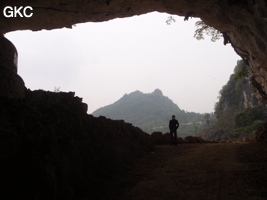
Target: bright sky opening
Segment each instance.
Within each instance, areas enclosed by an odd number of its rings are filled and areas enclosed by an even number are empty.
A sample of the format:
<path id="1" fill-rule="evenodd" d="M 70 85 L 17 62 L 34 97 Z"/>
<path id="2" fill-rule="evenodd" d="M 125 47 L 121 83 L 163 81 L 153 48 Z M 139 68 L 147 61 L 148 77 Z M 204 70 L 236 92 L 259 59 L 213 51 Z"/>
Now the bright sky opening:
<path id="1" fill-rule="evenodd" d="M 206 36 L 204 40 L 199 41 L 192 37 L 196 29 L 195 22 L 199 20 L 192 18 L 184 22 L 183 17 L 173 16 L 176 22 L 169 25 L 165 23 L 170 14 L 154 12 L 148 14 L 98 23 L 89 23 L 77 24 L 71 29 L 58 29 L 50 31 L 18 31 L 9 33 L 5 35 L 16 47 L 18 51 L 18 73 L 23 79 L 27 88 L 34 90 L 39 89 L 53 91 L 56 87 L 65 92 L 75 91 L 76 95 L 83 98 L 83 102 L 88 103 L 88 114 L 99 108 L 113 103 L 123 96 L 137 90 L 148 94 L 158 88 L 184 111 L 206 113 L 214 111 L 214 104 L 218 101 L 219 91 L 226 84 L 236 65 L 237 61 L 241 59 L 229 44 L 224 47 L 222 39 L 216 42 L 211 42 L 210 37 Z"/>

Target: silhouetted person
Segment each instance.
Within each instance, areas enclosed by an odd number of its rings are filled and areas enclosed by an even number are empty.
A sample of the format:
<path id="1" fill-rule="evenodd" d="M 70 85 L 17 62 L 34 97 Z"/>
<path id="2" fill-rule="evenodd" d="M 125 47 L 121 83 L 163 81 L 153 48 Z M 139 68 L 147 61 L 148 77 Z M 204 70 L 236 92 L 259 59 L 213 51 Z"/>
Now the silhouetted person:
<path id="1" fill-rule="evenodd" d="M 170 134 L 171 140 L 171 145 L 173 145 L 177 146 L 177 129 L 179 128 L 179 124 L 178 120 L 175 119 L 175 115 L 172 115 L 172 118 L 169 123 Z"/>

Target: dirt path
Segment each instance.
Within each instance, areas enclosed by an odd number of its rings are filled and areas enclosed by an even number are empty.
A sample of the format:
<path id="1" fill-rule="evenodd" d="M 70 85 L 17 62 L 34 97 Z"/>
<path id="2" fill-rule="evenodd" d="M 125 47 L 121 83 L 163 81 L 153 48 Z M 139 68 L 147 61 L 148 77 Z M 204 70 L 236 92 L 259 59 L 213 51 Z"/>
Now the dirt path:
<path id="1" fill-rule="evenodd" d="M 127 175 L 117 180 L 117 182 L 112 184 L 113 187 L 105 186 L 106 190 L 109 194 L 104 199 L 125 200 L 175 200 L 179 199 L 184 200 L 238 200 L 251 200 L 255 199 L 259 200 L 267 199 L 267 155 L 266 147 L 259 147 L 254 144 L 215 143 L 217 144 L 181 144 L 176 147 L 166 146 L 157 146 L 156 150 L 147 155 L 143 158 L 131 169 Z"/>

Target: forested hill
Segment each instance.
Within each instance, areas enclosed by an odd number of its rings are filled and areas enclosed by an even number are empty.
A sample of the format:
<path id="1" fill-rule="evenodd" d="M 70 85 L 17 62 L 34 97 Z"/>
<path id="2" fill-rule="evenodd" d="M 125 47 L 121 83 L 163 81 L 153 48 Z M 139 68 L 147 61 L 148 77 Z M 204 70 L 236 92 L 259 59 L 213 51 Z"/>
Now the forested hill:
<path id="1" fill-rule="evenodd" d="M 255 137 L 253 132 L 265 122 L 267 118 L 267 108 L 265 103 L 263 103 L 256 99 L 251 88 L 249 84 L 249 69 L 247 65 L 240 59 L 235 67 L 234 72 L 230 77 L 226 85 L 224 85 L 219 93 L 219 101 L 215 105 L 215 113 L 217 118 L 217 122 L 212 126 L 201 133 L 201 136 L 207 139 L 227 140 L 229 139 L 240 140 L 244 137 Z"/>
<path id="2" fill-rule="evenodd" d="M 168 132 L 168 123 L 174 113 L 179 121 L 181 125 L 180 129 L 180 134 L 184 135 L 192 135 L 192 132 L 194 132 L 191 127 L 187 125 L 183 127 L 183 124 L 195 122 L 203 121 L 203 115 L 201 114 L 190 112 L 190 113 L 180 109 L 172 100 L 167 97 L 163 95 L 162 91 L 157 88 L 154 92 L 150 93 L 144 93 L 137 91 L 125 95 L 113 104 L 100 108 L 93 112 L 92 115 L 97 116 L 104 116 L 108 118 L 115 119 L 122 119 L 127 122 L 131 123 L 135 126 L 139 127 L 147 133 L 151 133 L 155 131 Z"/>

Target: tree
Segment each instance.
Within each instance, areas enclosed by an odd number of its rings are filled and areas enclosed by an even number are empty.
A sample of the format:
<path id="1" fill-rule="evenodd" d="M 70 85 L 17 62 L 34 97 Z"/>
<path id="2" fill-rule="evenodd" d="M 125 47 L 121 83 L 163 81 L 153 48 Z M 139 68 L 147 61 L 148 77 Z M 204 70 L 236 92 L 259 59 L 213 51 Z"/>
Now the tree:
<path id="1" fill-rule="evenodd" d="M 55 93 L 59 93 L 60 91 L 60 87 L 54 87 L 54 91 Z"/>
<path id="2" fill-rule="evenodd" d="M 249 77 L 250 73 L 249 66 L 242 60 L 238 60 L 237 63 L 236 68 L 235 66 L 234 72 L 236 75 L 236 79 L 242 79 L 248 77 Z"/>
<path id="3" fill-rule="evenodd" d="M 170 15 L 166 21 L 167 25 L 171 25 L 169 24 L 174 23 L 177 21 L 171 16 Z"/>
<path id="4" fill-rule="evenodd" d="M 207 112 L 204 116 L 204 118 L 206 122 L 208 125 L 209 127 L 210 123 L 210 114 L 208 113 Z"/>
<path id="5" fill-rule="evenodd" d="M 195 25 L 197 28 L 195 31 L 194 38 L 198 39 L 196 40 L 200 40 L 204 39 L 204 34 L 211 36 L 211 41 L 215 42 L 216 41 L 223 37 L 223 34 L 219 31 L 212 27 L 207 25 L 202 21 L 200 20 L 195 23 Z M 166 21 L 167 25 L 169 25 L 176 22 L 176 21 L 173 16 L 169 16 L 167 20 Z M 188 17 L 185 17 L 185 21 L 189 20 L 188 19 Z"/>
<path id="6" fill-rule="evenodd" d="M 209 35 L 207 36 L 211 36 L 211 41 L 215 42 L 216 41 L 220 39 L 223 35 L 220 31 L 217 30 L 212 27 L 207 25 L 202 21 L 197 21 L 195 24 L 195 25 L 197 28 L 195 31 L 194 37 L 198 40 L 200 40 L 204 39 L 204 34 Z"/>

